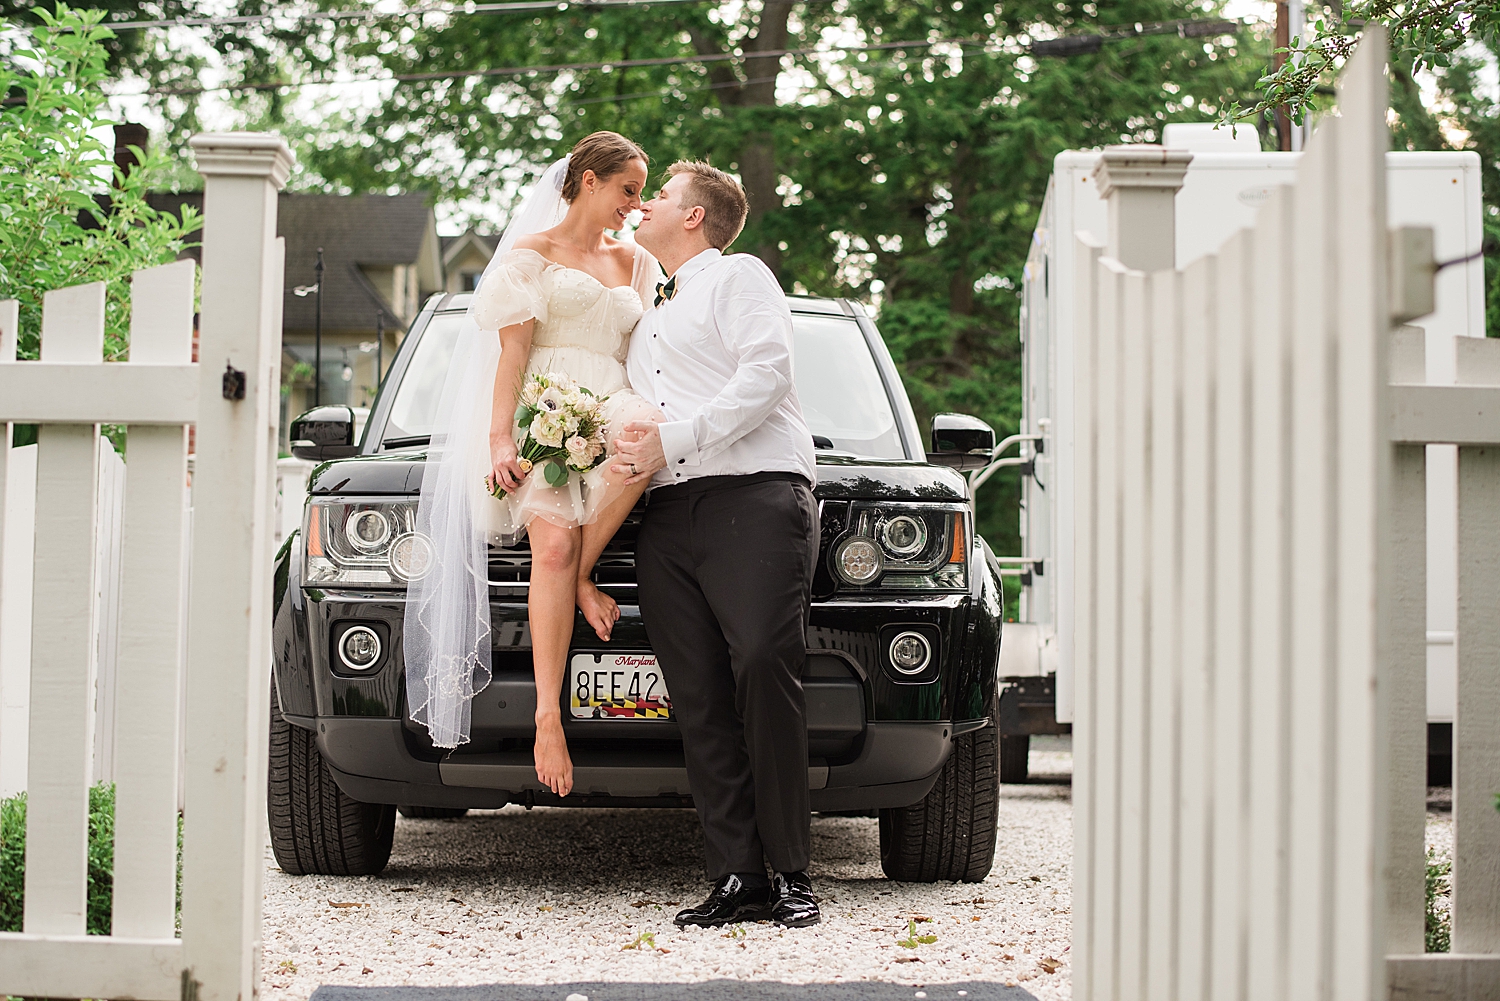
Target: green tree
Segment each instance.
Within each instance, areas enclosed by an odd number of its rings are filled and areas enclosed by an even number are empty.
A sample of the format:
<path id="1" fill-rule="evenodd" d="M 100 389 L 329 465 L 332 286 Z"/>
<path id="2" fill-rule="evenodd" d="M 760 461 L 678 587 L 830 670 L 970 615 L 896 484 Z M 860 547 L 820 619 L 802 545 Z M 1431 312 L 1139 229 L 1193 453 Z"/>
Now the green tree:
<path id="1" fill-rule="evenodd" d="M 106 42 L 112 34 L 99 24 L 103 12 L 74 11 L 59 3 L 56 13 L 40 8 L 35 12 L 43 24 L 34 30 L 31 42 L 17 45 L 0 62 L 0 94 L 7 95 L 0 109 L 0 299 L 17 298 L 21 307 L 20 356 L 37 357 L 43 296 L 47 291 L 95 281 L 106 282 L 106 359 L 123 358 L 128 340 L 128 278 L 134 270 L 175 260 L 187 236 L 201 225 L 191 209 L 181 219 L 154 211 L 146 202 L 146 170 L 122 171 L 114 163 L 111 151 L 93 135 L 98 128 L 110 125 L 102 84 L 108 75 Z"/>
<path id="2" fill-rule="evenodd" d="M 789 290 L 852 297 L 873 304 L 922 422 L 941 409 L 975 413 L 1006 434 L 1019 422 L 1020 349 L 1017 319 L 1021 273 L 1055 154 L 1067 149 L 1157 139 L 1165 121 L 1213 118 L 1222 95 L 1248 97 L 1270 44 L 1252 33 L 1195 40 L 1157 34 L 1112 43 L 1096 53 L 1065 59 L 1035 59 L 1026 52 L 1032 39 L 1212 15 L 1214 10 L 1180 0 L 1125 0 L 1107 5 L 1033 0 L 1004 5 L 928 0 L 846 0 L 838 4 L 769 0 L 761 5 L 684 4 L 631 10 L 577 6 L 520 17 L 477 15 L 429 23 L 390 18 L 346 27 L 328 42 L 353 64 L 379 64 L 399 81 L 379 109 L 301 136 L 299 158 L 321 183 L 338 190 L 428 189 L 460 203 L 512 201 L 541 168 L 590 130 L 612 128 L 641 141 L 659 167 L 681 157 L 702 157 L 739 173 L 751 198 L 752 220 L 736 246 L 765 258 Z M 998 551 L 1017 553 L 1018 474 L 1007 470 L 980 493 L 980 526 Z M 594 63 L 594 68 L 548 69 L 563 64 Z"/>

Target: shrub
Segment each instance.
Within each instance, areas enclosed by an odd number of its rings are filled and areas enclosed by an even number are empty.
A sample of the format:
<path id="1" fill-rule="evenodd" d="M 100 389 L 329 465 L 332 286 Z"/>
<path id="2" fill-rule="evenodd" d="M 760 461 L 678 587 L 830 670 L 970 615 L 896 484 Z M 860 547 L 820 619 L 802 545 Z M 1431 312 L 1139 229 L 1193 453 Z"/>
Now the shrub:
<path id="1" fill-rule="evenodd" d="M 114 786 L 100 783 L 89 790 L 88 882 L 86 930 L 88 934 L 108 935 L 111 925 L 114 825 Z M 0 932 L 21 932 L 23 923 L 25 854 L 26 798 L 25 793 L 0 801 Z"/>
<path id="2" fill-rule="evenodd" d="M 1445 899 L 1449 896 L 1452 865 L 1450 860 L 1440 857 L 1429 847 L 1426 859 L 1425 884 L 1425 951 L 1431 953 L 1446 953 L 1450 951 L 1451 918 Z M 1438 906 L 1441 899 L 1445 906 Z"/>

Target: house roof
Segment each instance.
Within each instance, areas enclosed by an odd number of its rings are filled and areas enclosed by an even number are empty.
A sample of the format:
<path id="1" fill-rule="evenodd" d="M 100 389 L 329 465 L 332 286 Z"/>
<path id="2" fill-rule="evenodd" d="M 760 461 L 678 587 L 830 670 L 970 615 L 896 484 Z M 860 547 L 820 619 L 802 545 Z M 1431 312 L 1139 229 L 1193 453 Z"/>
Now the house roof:
<path id="1" fill-rule="evenodd" d="M 284 279 L 283 330 L 313 330 L 318 296 L 295 296 L 295 287 L 313 285 L 317 280 L 315 268 L 318 247 L 324 248 L 323 325 L 324 333 L 373 329 L 377 310 L 386 311 L 388 328 L 402 323 L 362 269 L 421 264 L 424 241 L 435 238 L 435 220 L 424 193 L 389 195 L 337 195 L 281 193 L 278 208 L 278 234 L 287 241 Z M 202 193 L 169 194 L 155 193 L 149 196 L 153 207 L 178 214 L 183 203 L 202 209 Z M 441 260 L 427 261 L 434 274 L 418 277 L 422 292 L 439 291 L 441 284 Z"/>

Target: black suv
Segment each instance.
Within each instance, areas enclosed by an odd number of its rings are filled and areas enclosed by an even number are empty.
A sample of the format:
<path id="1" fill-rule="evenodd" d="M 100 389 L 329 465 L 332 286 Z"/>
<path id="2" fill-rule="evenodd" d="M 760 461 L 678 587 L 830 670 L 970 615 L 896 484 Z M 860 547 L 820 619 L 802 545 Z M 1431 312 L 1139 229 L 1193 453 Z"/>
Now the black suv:
<path id="1" fill-rule="evenodd" d="M 619 603 L 622 615 L 607 645 L 578 616 L 564 696 L 564 724 L 574 765 L 574 792 L 561 800 L 537 782 L 532 763 L 535 699 L 527 616 L 529 549 L 524 539 L 488 552 L 494 679 L 472 702 L 472 741 L 453 751 L 437 749 L 407 712 L 401 652 L 404 586 L 422 567 L 425 544 L 413 529 L 428 437 L 468 294 L 430 299 L 398 351 L 358 445 L 349 408 L 324 406 L 292 424 L 293 453 L 323 462 L 312 474 L 302 531 L 280 548 L 276 564 L 268 811 L 275 857 L 287 873 L 370 874 L 386 866 L 396 816 L 446 817 L 505 805 L 691 807 L 682 747 L 637 605 L 633 547 L 643 507 L 633 512 L 597 566 L 595 580 Z M 812 809 L 879 817 L 881 866 L 892 879 L 980 881 L 991 871 L 998 799 L 997 673 L 1003 602 L 998 565 L 974 527 L 971 498 L 959 471 L 985 464 L 994 446 L 994 431 L 974 418 L 948 413 L 933 419 L 932 452 L 927 452 L 895 366 L 872 320 L 855 301 L 791 297 L 797 391 L 816 446 L 821 537 L 804 673 Z"/>

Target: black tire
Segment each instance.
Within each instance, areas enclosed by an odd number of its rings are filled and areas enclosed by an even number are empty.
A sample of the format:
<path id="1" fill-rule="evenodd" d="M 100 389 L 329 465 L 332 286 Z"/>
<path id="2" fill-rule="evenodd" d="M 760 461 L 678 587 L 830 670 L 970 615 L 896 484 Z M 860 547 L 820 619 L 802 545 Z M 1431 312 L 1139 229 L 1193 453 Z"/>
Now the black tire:
<path id="1" fill-rule="evenodd" d="M 1021 784 L 1027 782 L 1029 771 L 1029 734 L 1005 735 L 1000 737 L 1000 782 L 1006 784 Z"/>
<path id="2" fill-rule="evenodd" d="M 289 724 L 281 715 L 274 685 L 271 694 L 268 805 L 272 849 L 281 870 L 293 875 L 317 874 L 345 876 L 378 874 L 386 865 L 392 851 L 396 806 L 362 803 L 348 797 L 339 788 L 317 748 L 314 732 Z"/>
<path id="3" fill-rule="evenodd" d="M 450 808 L 413 805 L 398 805 L 398 811 L 402 816 L 413 819 L 448 819 L 464 817 L 468 812 L 468 808 Z"/>
<path id="4" fill-rule="evenodd" d="M 959 736 L 934 788 L 920 803 L 909 807 L 880 810 L 879 819 L 881 867 L 889 879 L 911 882 L 961 881 L 974 883 L 984 880 L 991 870 L 995 853 L 999 791 L 999 740 L 994 724 Z"/>

